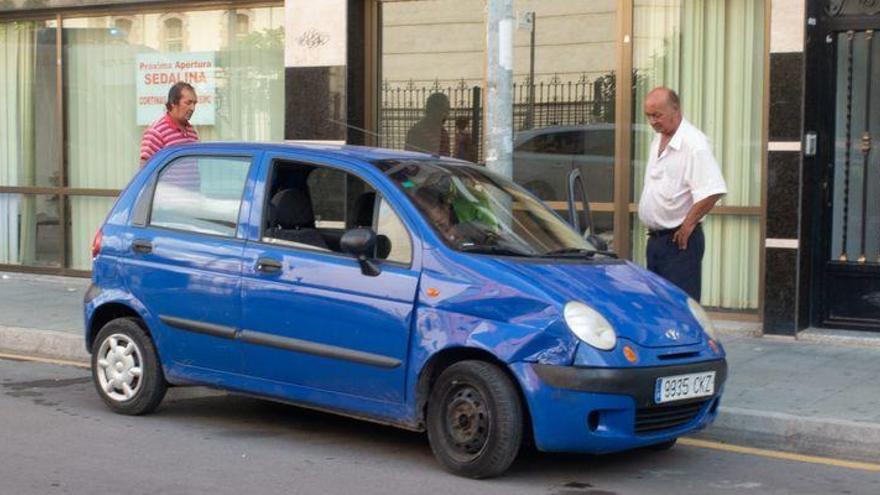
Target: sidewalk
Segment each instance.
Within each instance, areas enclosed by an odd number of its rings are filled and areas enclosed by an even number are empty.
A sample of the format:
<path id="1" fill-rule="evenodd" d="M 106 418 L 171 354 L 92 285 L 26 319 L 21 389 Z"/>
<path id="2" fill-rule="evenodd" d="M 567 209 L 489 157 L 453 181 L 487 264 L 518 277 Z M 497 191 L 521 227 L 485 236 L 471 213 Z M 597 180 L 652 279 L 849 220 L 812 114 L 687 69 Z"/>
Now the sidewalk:
<path id="1" fill-rule="evenodd" d="M 809 331 L 800 334 L 798 339 L 755 336 L 759 329 L 753 324 L 719 321 L 717 325 L 722 335 L 721 339 L 727 351 L 730 372 L 719 416 L 714 425 L 695 436 L 702 438 L 742 445 L 880 463 L 880 333 Z M 47 357 L 88 363 L 82 339 L 82 298 L 89 281 L 85 279 L 0 272 L 0 353 Z"/>

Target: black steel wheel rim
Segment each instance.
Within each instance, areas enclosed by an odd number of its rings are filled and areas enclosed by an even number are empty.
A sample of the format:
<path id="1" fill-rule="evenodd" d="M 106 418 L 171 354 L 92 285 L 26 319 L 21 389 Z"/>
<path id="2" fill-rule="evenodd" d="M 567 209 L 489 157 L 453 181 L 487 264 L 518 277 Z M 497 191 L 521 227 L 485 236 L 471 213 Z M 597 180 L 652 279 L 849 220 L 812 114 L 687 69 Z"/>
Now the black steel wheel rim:
<path id="1" fill-rule="evenodd" d="M 444 434 L 454 456 L 457 460 L 466 462 L 478 457 L 485 448 L 488 440 L 491 419 L 487 402 L 482 393 L 470 384 L 461 384 L 452 388 L 447 394 L 444 403 L 443 428 Z"/>

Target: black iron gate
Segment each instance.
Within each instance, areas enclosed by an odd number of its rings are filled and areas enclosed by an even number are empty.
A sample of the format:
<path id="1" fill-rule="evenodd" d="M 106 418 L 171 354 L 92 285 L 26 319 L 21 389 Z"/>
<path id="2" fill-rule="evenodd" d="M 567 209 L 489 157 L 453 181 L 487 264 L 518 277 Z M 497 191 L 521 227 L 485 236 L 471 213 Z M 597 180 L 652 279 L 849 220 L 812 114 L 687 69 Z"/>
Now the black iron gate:
<path id="1" fill-rule="evenodd" d="M 818 297 L 820 323 L 825 326 L 880 330 L 880 31 L 880 12 L 847 12 L 845 2 L 829 2 L 826 13 L 830 18 L 824 40 L 827 46 L 828 70 L 824 73 L 826 91 L 814 111 L 828 111 L 824 132 L 828 138 L 821 140 L 828 144 L 821 156 L 828 165 L 825 177 L 826 191 L 823 214 L 822 241 L 823 250 Z"/>

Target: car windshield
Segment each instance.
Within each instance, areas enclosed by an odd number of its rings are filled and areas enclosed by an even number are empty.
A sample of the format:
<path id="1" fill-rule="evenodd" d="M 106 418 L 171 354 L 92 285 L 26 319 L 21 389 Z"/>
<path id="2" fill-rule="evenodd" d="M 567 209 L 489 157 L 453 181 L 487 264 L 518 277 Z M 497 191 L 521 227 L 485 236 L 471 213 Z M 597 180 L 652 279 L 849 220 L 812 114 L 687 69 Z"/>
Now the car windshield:
<path id="1" fill-rule="evenodd" d="M 438 160 L 382 160 L 375 165 L 402 189 L 433 228 L 450 247 L 459 251 L 514 256 L 590 256 L 596 253 L 596 248 L 581 236 L 544 204 L 511 181 L 480 167 L 459 164 Z"/>

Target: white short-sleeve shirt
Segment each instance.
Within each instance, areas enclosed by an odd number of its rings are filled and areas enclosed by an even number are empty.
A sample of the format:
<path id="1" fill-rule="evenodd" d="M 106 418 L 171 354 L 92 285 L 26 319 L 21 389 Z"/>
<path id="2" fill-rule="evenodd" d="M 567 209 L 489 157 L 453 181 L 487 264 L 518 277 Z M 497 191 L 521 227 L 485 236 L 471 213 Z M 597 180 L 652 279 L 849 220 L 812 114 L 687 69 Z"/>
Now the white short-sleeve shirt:
<path id="1" fill-rule="evenodd" d="M 645 174 L 644 185 L 639 204 L 639 219 L 650 230 L 674 229 L 680 226 L 694 204 L 712 195 L 727 193 L 727 187 L 718 164 L 711 150 L 708 138 L 699 130 L 683 118 L 678 129 L 670 140 L 662 154 L 658 156 L 661 137 L 659 133 L 655 135 L 650 146 L 650 155 Z"/>

